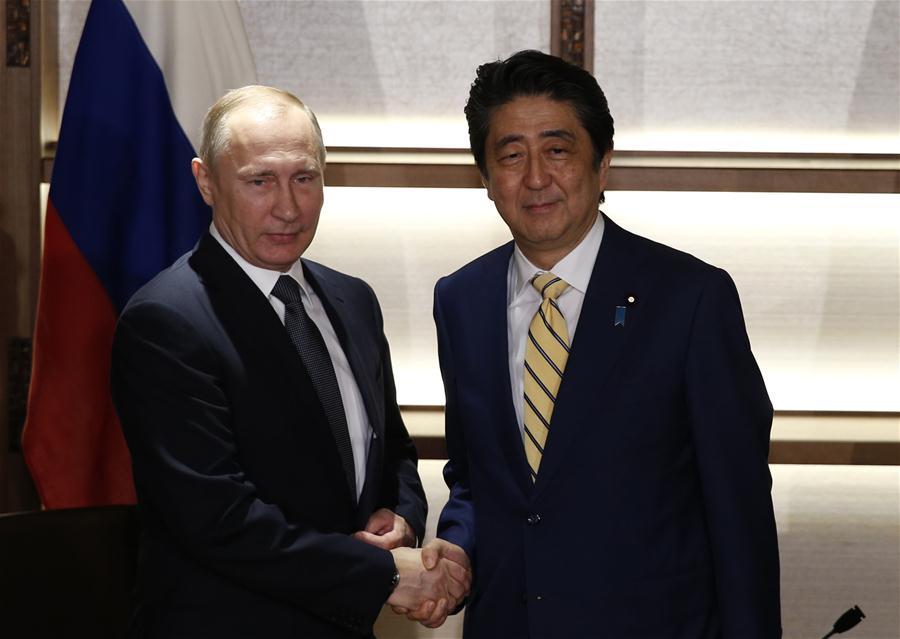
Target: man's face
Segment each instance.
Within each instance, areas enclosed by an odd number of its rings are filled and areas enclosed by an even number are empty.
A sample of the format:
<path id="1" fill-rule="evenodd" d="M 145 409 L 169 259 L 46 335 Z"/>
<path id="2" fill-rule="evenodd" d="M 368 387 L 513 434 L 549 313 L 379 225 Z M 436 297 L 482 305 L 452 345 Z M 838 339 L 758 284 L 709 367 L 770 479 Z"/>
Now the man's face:
<path id="1" fill-rule="evenodd" d="M 212 207 L 214 223 L 224 239 L 245 259 L 256 266 L 271 270 L 286 271 L 305 251 L 314 237 L 323 201 L 323 167 L 317 157 L 317 139 L 311 121 L 302 110 L 292 105 L 278 108 L 263 103 L 244 105 L 226 117 L 231 139 L 226 150 L 219 154 L 214 167 L 208 167 L 199 160 L 193 162 L 193 171 L 204 200 Z"/>
<path id="2" fill-rule="evenodd" d="M 589 134 L 580 123 L 574 109 L 570 104 L 543 96 L 517 97 L 495 110 L 491 117 L 485 150 L 488 195 L 510 229 L 517 244 L 528 259 L 541 268 L 550 269 L 576 246 L 591 228 L 598 210 L 600 196 L 606 185 L 611 153 L 607 153 L 598 168 L 594 168 L 594 152 Z"/>

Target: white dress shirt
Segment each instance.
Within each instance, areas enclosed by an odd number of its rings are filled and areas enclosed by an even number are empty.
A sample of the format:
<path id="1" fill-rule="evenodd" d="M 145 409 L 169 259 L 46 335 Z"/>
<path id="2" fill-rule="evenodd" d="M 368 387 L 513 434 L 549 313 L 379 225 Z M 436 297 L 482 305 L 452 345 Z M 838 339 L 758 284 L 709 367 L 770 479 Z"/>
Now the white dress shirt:
<path id="1" fill-rule="evenodd" d="M 299 284 L 303 305 L 310 318 L 320 331 L 333 364 L 345 413 L 353 452 L 356 486 L 356 498 L 360 497 L 365 481 L 367 460 L 372 431 L 360 391 L 348 361 L 322 303 L 311 286 L 305 280 L 301 263 L 298 259 L 287 273 Z M 285 273 L 264 269 L 251 264 L 237 253 L 221 236 L 212 223 L 209 232 L 223 247 L 266 297 L 283 325 L 285 320 L 285 304 L 271 293 L 279 277 Z"/>
<path id="2" fill-rule="evenodd" d="M 526 342 L 529 326 L 543 299 L 531 283 L 535 275 L 546 272 L 531 263 L 516 245 L 509 263 L 507 282 L 507 319 L 509 355 L 509 369 L 513 402 L 520 431 L 524 437 L 524 362 Z M 579 244 L 549 271 L 566 282 L 571 286 L 557 298 L 558 304 L 567 324 L 570 345 L 573 341 L 585 295 L 591 277 L 604 230 L 604 218 L 599 214 L 594 224 Z"/>

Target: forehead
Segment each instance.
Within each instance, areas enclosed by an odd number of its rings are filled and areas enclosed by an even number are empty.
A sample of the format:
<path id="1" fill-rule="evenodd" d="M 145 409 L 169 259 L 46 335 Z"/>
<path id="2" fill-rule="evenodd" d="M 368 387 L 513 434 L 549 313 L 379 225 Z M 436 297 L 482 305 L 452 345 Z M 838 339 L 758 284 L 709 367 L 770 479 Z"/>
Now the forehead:
<path id="1" fill-rule="evenodd" d="M 265 102 L 243 105 L 228 115 L 226 123 L 228 130 L 229 146 L 232 153 L 244 150 L 267 149 L 315 149 L 317 141 L 313 124 L 305 112 L 294 104 Z"/>
<path id="2" fill-rule="evenodd" d="M 567 102 L 555 100 L 547 96 L 519 96 L 495 109 L 490 117 L 489 139 L 495 141 L 508 136 L 521 136 L 528 137 L 529 134 L 538 135 L 543 131 L 565 130 L 576 136 L 588 136 L 587 132 L 581 124 L 574 106 Z"/>

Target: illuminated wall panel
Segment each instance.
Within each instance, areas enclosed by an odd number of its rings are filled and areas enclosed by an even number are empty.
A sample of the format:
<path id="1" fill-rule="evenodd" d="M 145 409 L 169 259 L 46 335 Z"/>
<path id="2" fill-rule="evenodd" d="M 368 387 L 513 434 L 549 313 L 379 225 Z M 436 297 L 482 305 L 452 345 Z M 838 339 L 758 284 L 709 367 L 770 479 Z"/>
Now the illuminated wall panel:
<path id="1" fill-rule="evenodd" d="M 432 318 L 433 288 L 438 277 L 452 272 L 469 261 L 509 239 L 508 230 L 481 189 L 426 189 L 336 188 L 326 188 L 325 204 L 316 238 L 306 256 L 365 279 L 376 289 L 385 317 L 386 330 L 391 346 L 400 404 L 443 404 L 444 398 L 437 363 L 436 341 Z"/>
<path id="2" fill-rule="evenodd" d="M 308 103 L 316 112 L 326 133 L 326 144 L 333 146 L 427 146 L 466 147 L 467 139 L 462 110 L 477 65 L 524 48 L 550 49 L 550 4 L 542 1 L 436 0 L 398 2 L 394 0 L 343 0 L 326 2 L 241 2 L 241 8 L 262 82 L 288 88 Z"/>
<path id="3" fill-rule="evenodd" d="M 596 0 L 594 70 L 609 98 L 617 129 L 617 145 L 619 149 L 900 153 L 900 4 L 895 0 L 627 0 Z M 275 1 L 243 0 L 240 4 L 261 82 L 289 88 L 310 104 L 320 117 L 330 146 L 466 147 L 467 141 L 462 109 L 477 65 L 524 48 L 550 50 L 550 0 L 381 0 Z M 68 0 L 59 4 L 60 96 L 65 97 L 71 65 L 88 5 L 85 0 Z"/>
<path id="4" fill-rule="evenodd" d="M 894 0 L 760 0 L 748 1 L 666 0 L 596 0 L 594 72 L 607 93 L 616 122 L 619 148 L 666 150 L 900 152 L 900 4 Z"/>
<path id="5" fill-rule="evenodd" d="M 528 48 L 550 51 L 550 2 L 542 0 L 263 0 L 241 0 L 240 7 L 261 83 L 282 87 L 299 95 L 318 115 L 328 146 L 363 146 L 466 147 L 468 143 L 463 108 L 477 65 Z M 64 100 L 75 52 L 89 3 L 84 0 L 60 2 L 60 97 Z"/>
<path id="6" fill-rule="evenodd" d="M 751 340 L 777 410 L 900 410 L 900 214 L 900 195 L 861 195 L 611 192 L 604 210 L 624 227 L 689 252 L 730 272 L 739 287 Z M 478 189 L 408 189 L 328 188 L 319 234 L 307 255 L 370 281 L 380 298 L 392 348 L 401 404 L 441 404 L 443 399 L 437 365 L 435 336 L 431 315 L 433 287 L 436 279 L 509 239 L 508 232 L 484 192 Z"/>

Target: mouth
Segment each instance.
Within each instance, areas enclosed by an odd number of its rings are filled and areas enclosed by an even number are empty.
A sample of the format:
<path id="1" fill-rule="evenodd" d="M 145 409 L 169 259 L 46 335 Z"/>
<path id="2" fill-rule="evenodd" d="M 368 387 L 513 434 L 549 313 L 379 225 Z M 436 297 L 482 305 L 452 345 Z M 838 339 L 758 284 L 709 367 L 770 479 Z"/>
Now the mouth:
<path id="1" fill-rule="evenodd" d="M 299 231 L 291 233 L 267 233 L 266 236 L 270 241 L 276 244 L 287 244 L 291 243 L 295 241 L 299 233 Z"/>
<path id="2" fill-rule="evenodd" d="M 554 208 L 558 201 L 554 200 L 555 201 L 540 202 L 536 202 L 525 204 L 524 208 L 528 213 L 540 214 L 548 212 Z"/>

